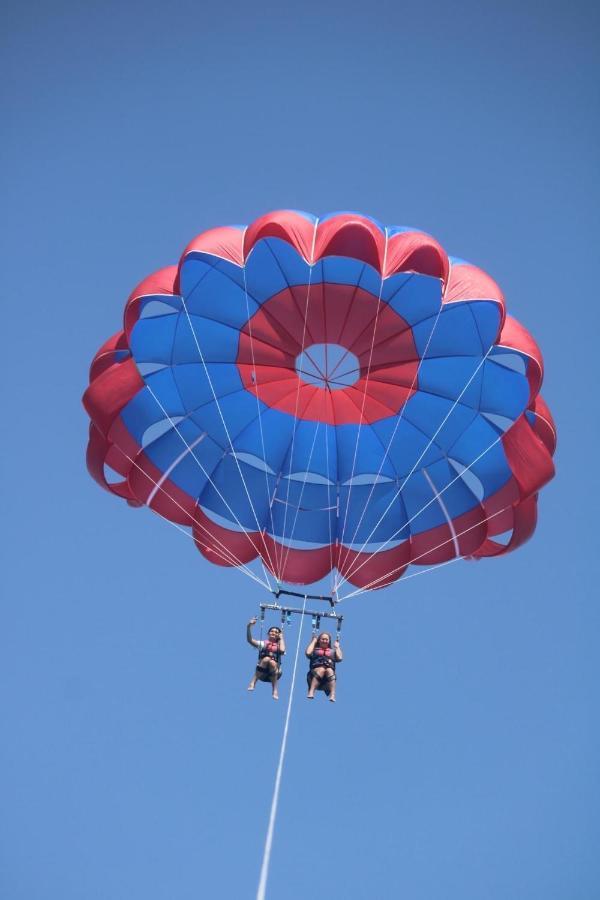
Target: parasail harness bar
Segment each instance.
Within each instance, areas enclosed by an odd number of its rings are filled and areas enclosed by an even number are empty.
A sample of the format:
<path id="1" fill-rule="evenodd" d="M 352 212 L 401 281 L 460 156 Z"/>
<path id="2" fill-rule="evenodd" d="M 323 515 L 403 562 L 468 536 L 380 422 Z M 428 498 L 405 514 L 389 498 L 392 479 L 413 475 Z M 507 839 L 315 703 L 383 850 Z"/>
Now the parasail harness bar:
<path id="1" fill-rule="evenodd" d="M 321 619 L 334 619 L 336 622 L 336 640 L 339 639 L 343 620 L 343 615 L 339 615 L 332 611 L 316 611 L 306 609 L 306 599 L 313 599 L 331 602 L 333 608 L 334 601 L 329 597 L 314 595 L 306 595 L 283 590 L 274 592 L 277 599 L 281 593 L 290 596 L 298 596 L 303 598 L 305 602 L 303 608 L 289 607 L 281 605 L 277 603 L 260 603 L 260 608 L 261 630 L 265 616 L 266 610 L 280 612 L 282 625 L 291 625 L 291 616 L 295 614 L 306 616 L 310 616 L 312 621 L 312 630 L 314 634 L 320 629 L 321 623 Z"/>

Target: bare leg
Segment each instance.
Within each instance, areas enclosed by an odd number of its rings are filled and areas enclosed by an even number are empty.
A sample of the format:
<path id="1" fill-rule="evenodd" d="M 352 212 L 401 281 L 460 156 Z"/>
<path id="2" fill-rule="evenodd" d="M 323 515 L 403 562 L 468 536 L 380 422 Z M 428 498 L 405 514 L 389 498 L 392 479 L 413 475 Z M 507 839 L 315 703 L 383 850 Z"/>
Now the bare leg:
<path id="1" fill-rule="evenodd" d="M 275 701 L 279 699 L 278 690 L 278 667 L 276 662 L 270 658 L 265 660 L 266 665 L 265 668 L 269 675 L 269 680 L 272 686 L 272 697 Z"/>
<path id="2" fill-rule="evenodd" d="M 249 691 L 253 691 L 255 688 L 258 676 L 257 676 L 256 672 L 255 672 L 251 679 L 247 689 Z"/>
<path id="3" fill-rule="evenodd" d="M 312 670 L 312 678 L 310 683 L 308 692 L 307 697 L 309 699 L 314 699 L 315 690 L 316 690 L 325 671 L 324 667 L 319 667 Z"/>
<path id="4" fill-rule="evenodd" d="M 336 701 L 336 681 L 335 676 L 328 681 L 329 693 L 329 699 L 332 703 Z"/>

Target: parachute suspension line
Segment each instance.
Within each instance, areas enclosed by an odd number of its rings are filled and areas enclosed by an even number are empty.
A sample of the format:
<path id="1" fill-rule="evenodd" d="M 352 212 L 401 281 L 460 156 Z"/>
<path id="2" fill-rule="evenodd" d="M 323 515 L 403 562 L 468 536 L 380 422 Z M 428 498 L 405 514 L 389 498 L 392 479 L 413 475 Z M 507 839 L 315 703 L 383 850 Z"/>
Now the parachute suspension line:
<path id="1" fill-rule="evenodd" d="M 265 900 L 276 817 L 284 762 L 287 744 L 291 710 L 294 693 L 302 631 L 307 600 L 305 594 L 302 609 L 302 614 L 299 627 L 290 689 L 280 751 L 275 780 L 267 831 L 256 900 Z"/>
<path id="2" fill-rule="evenodd" d="M 389 236 L 387 225 L 385 228 L 385 239 L 384 252 L 376 312 L 375 316 L 365 383 L 364 388 L 353 458 L 349 482 L 349 488 L 348 495 L 346 499 L 346 507 L 341 532 L 338 536 L 341 542 L 343 542 L 347 523 L 356 464 L 357 460 L 360 437 L 363 422 L 369 382 L 372 359 L 378 322 L 384 283 L 384 273 L 386 268 Z"/>
<path id="3" fill-rule="evenodd" d="M 284 516 L 282 536 L 282 543 L 285 541 L 288 510 L 294 449 L 296 432 L 299 423 L 298 416 L 298 412 L 300 388 L 300 377 L 297 381 L 295 404 L 294 421 L 292 433 L 289 468 L 288 473 L 288 480 L 285 505 L 284 510 Z M 308 311 L 314 264 L 314 253 L 316 241 L 318 218 L 316 218 L 314 225 L 309 264 L 309 272 L 306 295 L 306 300 L 303 318 L 303 328 L 300 355 L 300 359 L 304 353 L 307 328 Z M 281 581 L 283 573 L 283 558 L 284 552 L 282 549 L 280 561 L 279 576 L 278 580 Z"/>
<path id="4" fill-rule="evenodd" d="M 467 466 L 449 482 L 440 492 L 436 492 L 432 499 L 426 503 L 402 526 L 388 538 L 376 552 L 379 552 L 384 549 L 426 509 L 440 498 L 446 490 L 463 477 L 464 473 L 474 465 L 502 439 L 503 434 L 501 434 Z M 370 553 L 364 561 L 354 569 L 351 574 L 354 575 L 367 563 L 371 560 L 376 553 Z M 467 531 L 472 530 L 473 527 L 477 527 L 489 519 L 484 519 L 472 526 Z M 390 576 L 391 572 L 384 576 L 380 576 L 376 581 L 380 581 Z M 394 570 L 395 573 L 406 566 L 402 566 Z M 433 551 L 428 550 L 427 554 Z M 456 537 L 460 537 L 459 533 Z"/>
<path id="5" fill-rule="evenodd" d="M 325 442 L 326 468 L 327 476 L 327 514 L 329 541 L 330 573 L 331 589 L 332 598 L 336 594 L 335 581 L 333 551 L 333 538 L 331 520 L 331 512 L 332 510 L 331 497 L 330 461 L 329 454 L 329 439 L 328 441 L 329 432 L 326 423 L 323 430 Z M 329 403 L 331 399 L 330 392 L 327 392 L 326 397 Z M 337 464 L 336 466 L 336 482 L 337 480 Z M 331 406 L 333 416 L 333 402 Z M 324 304 L 324 311 L 327 305 Z"/>
<path id="6" fill-rule="evenodd" d="M 397 490 L 358 551 L 357 557 L 361 555 L 379 526 L 403 490 L 443 427 L 459 404 L 462 397 L 479 371 L 486 361 L 494 345 L 492 343 L 477 365 L 456 399 L 431 437 Z M 394 537 L 402 531 L 432 503 L 435 498 L 427 503 L 414 515 L 390 538 L 376 551 L 368 555 L 366 559 L 355 569 L 349 572 L 349 575 L 353 575 L 378 552 L 388 545 Z M 482 453 L 479 458 L 497 442 L 496 441 Z M 444 490 L 457 480 L 453 479 Z M 474 460 L 472 464 L 478 460 Z"/>
<path id="7" fill-rule="evenodd" d="M 440 304 L 430 333 L 427 340 L 422 356 L 419 361 L 416 371 L 413 377 L 409 391 L 403 403 L 395 423 L 394 428 L 385 448 L 376 477 L 372 485 L 366 502 L 364 506 L 345 555 L 344 564 L 349 556 L 350 548 L 355 543 L 357 535 L 373 495 L 377 483 L 401 422 L 409 399 L 413 391 L 419 375 L 420 369 L 426 357 L 441 314 L 443 305 L 442 300 L 440 300 Z M 336 585 L 338 590 L 342 583 L 345 579 L 341 576 Z M 408 278 L 397 293 L 399 293 L 408 282 Z"/>
<path id="8" fill-rule="evenodd" d="M 269 583 L 258 576 L 236 557 L 232 551 L 211 535 L 205 527 L 195 520 L 194 516 L 174 498 L 168 492 L 161 483 L 154 480 L 131 456 L 120 450 L 124 457 L 133 465 L 154 485 L 153 497 L 159 490 L 191 520 L 191 527 L 195 526 L 201 528 L 208 533 L 212 540 L 216 540 L 222 547 L 222 552 L 215 552 L 224 562 L 235 567 L 241 572 L 265 588 L 271 590 Z M 156 510 L 152 509 L 159 517 L 175 527 L 188 538 L 195 540 L 194 535 Z"/>
<path id="9" fill-rule="evenodd" d="M 255 361 L 254 342 L 252 328 L 252 319 L 250 312 L 247 283 L 246 262 L 244 259 L 242 268 L 245 300 L 248 319 L 247 318 L 250 343 L 253 378 L 254 385 L 258 389 L 258 377 Z M 258 390 L 255 390 L 257 410 L 257 415 L 259 426 L 262 451 L 265 464 L 264 474 L 265 478 L 266 496 L 270 497 L 268 474 L 266 466 L 266 449 L 262 419 L 261 402 L 258 395 Z M 271 533 L 274 534 L 273 508 L 272 501 L 269 504 L 269 513 L 271 525 Z M 275 578 L 279 581 L 277 570 L 275 570 Z M 244 228 L 244 237 L 246 232 Z"/>
<path id="10" fill-rule="evenodd" d="M 449 538 L 411 560 L 411 564 L 445 546 L 463 535 L 507 511 L 511 507 L 511 503 L 504 507 Z M 381 585 L 379 583 L 385 580 L 405 568 L 405 565 L 401 565 L 387 573 L 378 577 L 368 584 L 351 592 L 338 600 L 338 602 L 357 596 Z M 402 577 L 398 584 L 401 584 L 410 579 L 466 558 L 459 555 L 450 559 L 421 570 Z"/>
<path id="11" fill-rule="evenodd" d="M 289 538 L 289 543 L 286 549 L 286 553 L 282 568 L 284 569 L 287 564 L 299 513 L 301 508 L 302 500 L 311 464 L 317 437 L 321 423 L 321 419 L 317 421 L 311 447 L 307 464 L 307 468 L 304 474 L 302 485 L 296 507 L 295 514 Z M 327 395 L 324 391 L 323 398 L 323 402 Z"/>
<path id="12" fill-rule="evenodd" d="M 187 451 L 192 457 L 207 479 L 209 483 L 230 512 L 240 529 L 245 532 L 244 527 L 227 500 L 216 484 L 211 474 L 205 468 L 194 452 L 195 443 L 190 444 L 186 439 L 157 396 L 148 383 L 146 387 L 180 439 L 187 449 Z M 259 549 L 254 542 L 251 536 L 247 535 L 250 542 L 259 556 L 260 557 Z M 270 590 L 270 582 L 263 564 L 263 571 L 265 575 L 265 579 Z M 177 464 L 181 459 L 181 457 L 176 460 Z M 168 475 L 171 470 L 168 470 L 166 474 Z M 215 539 L 211 534 L 211 539 Z"/>
<path id="13" fill-rule="evenodd" d="M 255 507 L 242 472 L 240 464 L 235 451 L 230 433 L 228 428 L 209 372 L 188 309 L 185 297 L 181 294 L 181 298 L 184 310 L 204 371 L 206 377 L 222 424 L 230 446 L 231 454 L 235 462 L 248 502 L 256 523 L 258 532 L 262 531 Z M 266 580 L 270 583 L 267 571 L 262 560 L 262 556 L 255 546 L 262 565 Z M 276 571 L 267 551 L 268 561 L 274 571 Z"/>

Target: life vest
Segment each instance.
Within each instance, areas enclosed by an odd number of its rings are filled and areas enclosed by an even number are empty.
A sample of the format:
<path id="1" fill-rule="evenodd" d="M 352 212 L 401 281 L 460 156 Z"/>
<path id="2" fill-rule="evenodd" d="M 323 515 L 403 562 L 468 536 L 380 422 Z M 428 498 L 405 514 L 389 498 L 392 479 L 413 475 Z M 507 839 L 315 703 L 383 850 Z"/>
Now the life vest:
<path id="1" fill-rule="evenodd" d="M 312 652 L 310 658 L 310 667 L 315 668 L 321 666 L 334 669 L 335 670 L 336 659 L 335 658 L 335 651 L 331 647 L 323 648 L 316 646 Z"/>
<path id="2" fill-rule="evenodd" d="M 279 641 L 269 641 L 268 639 L 263 642 L 263 646 L 259 649 L 259 659 L 268 658 L 272 659 L 279 663 L 281 654 L 280 649 Z"/>

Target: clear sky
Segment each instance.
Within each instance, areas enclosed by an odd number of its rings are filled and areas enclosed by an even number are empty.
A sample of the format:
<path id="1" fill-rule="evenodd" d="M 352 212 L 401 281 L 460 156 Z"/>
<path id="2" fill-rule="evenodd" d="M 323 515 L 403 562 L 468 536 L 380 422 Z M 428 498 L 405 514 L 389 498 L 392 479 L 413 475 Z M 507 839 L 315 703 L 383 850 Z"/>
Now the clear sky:
<path id="1" fill-rule="evenodd" d="M 271 896 L 296 900 L 324 890 L 329 898 L 435 900 L 592 900 L 600 895 L 599 641 L 597 508 L 598 162 L 598 7 L 590 2 L 322 3 L 288 4 L 76 2 L 3 4 L 2 143 L 3 442 L 2 605 L 0 619 L 0 895 L 7 900 L 180 900 L 254 897 L 286 704 L 274 704 L 263 687 L 250 697 L 244 690 L 255 660 L 244 640 L 245 623 L 265 595 L 241 575 L 209 566 L 183 536 L 146 510 L 132 510 L 98 488 L 84 469 L 87 419 L 80 403 L 90 359 L 101 342 L 118 328 L 125 297 L 143 275 L 175 261 L 192 236 L 215 224 L 244 223 L 271 209 L 290 207 L 321 214 L 340 209 L 358 209 L 385 222 L 417 226 L 435 235 L 449 252 L 482 265 L 503 285 L 510 311 L 534 332 L 546 357 L 545 395 L 560 430 L 556 480 L 542 493 L 538 531 L 526 546 L 506 559 L 457 564 L 347 603 L 338 704 L 306 703 L 300 689 L 294 705 L 271 873 Z M 373 645 L 377 645 L 379 676 L 366 678 Z M 281 692 L 289 691 L 289 663 Z"/>

